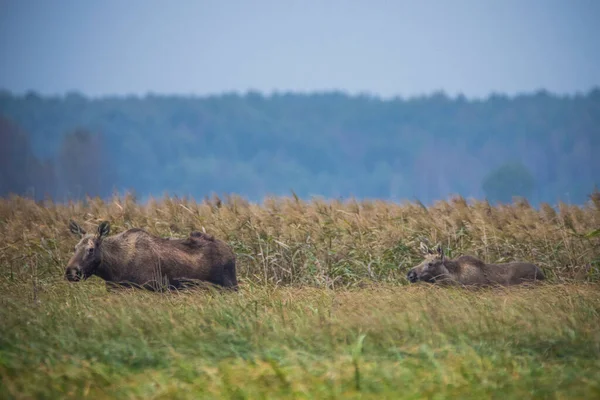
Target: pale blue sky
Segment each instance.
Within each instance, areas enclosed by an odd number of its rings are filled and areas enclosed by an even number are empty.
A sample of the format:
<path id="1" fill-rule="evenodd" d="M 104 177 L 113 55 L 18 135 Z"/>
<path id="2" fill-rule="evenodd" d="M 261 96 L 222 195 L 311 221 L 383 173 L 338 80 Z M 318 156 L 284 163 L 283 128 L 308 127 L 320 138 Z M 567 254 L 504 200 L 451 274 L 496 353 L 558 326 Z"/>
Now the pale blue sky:
<path id="1" fill-rule="evenodd" d="M 289 91 L 342 90 L 350 93 L 367 92 L 383 96 L 410 96 L 443 90 L 452 95 L 462 93 L 470 97 L 483 97 L 494 91 L 510 94 L 544 89 L 557 93 L 585 92 L 600 84 L 600 0 L 424 0 L 404 1 L 278 0 L 217 1 L 185 0 L 0 0 L 0 87 L 19 93 L 31 90 L 44 94 L 62 94 L 73 89 L 88 95 L 165 93 L 201 95 L 253 89 L 268 93 L 274 90 Z"/>

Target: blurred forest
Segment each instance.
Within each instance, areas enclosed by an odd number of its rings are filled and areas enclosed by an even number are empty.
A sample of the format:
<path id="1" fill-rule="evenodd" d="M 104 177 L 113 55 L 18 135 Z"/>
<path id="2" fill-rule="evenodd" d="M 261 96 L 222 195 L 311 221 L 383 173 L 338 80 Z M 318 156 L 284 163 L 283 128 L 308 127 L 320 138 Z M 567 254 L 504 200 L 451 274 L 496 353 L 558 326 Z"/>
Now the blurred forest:
<path id="1" fill-rule="evenodd" d="M 109 196 L 115 191 L 134 190 L 138 197 L 174 195 L 202 198 L 213 193 L 237 193 L 257 202 L 267 195 L 290 195 L 292 190 L 300 197 L 316 196 L 422 200 L 425 204 L 454 194 L 505 202 L 516 196 L 526 196 L 531 203 L 564 201 L 581 204 L 600 182 L 600 88 L 584 94 L 560 97 L 544 91 L 512 97 L 493 95 L 483 100 L 470 100 L 460 96 L 452 99 L 441 92 L 418 98 L 385 100 L 365 95 L 351 96 L 338 92 L 303 94 L 282 93 L 265 96 L 254 92 L 203 97 L 165 96 L 87 98 L 75 92 L 53 98 L 32 93 L 17 95 L 0 92 L 0 196 L 12 193 L 59 201 L 86 196 Z"/>

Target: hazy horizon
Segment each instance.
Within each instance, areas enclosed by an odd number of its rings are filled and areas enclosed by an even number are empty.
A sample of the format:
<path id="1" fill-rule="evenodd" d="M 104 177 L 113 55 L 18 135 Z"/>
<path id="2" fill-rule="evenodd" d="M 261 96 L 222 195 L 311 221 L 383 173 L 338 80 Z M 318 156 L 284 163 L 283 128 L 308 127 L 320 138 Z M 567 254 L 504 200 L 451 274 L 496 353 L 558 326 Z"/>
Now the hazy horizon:
<path id="1" fill-rule="evenodd" d="M 452 194 L 509 201 L 514 195 L 525 196 L 534 203 L 564 199 L 583 202 L 600 175 L 595 155 L 599 149 L 600 47 L 600 1 L 584 0 L 455 0 L 341 1 L 222 1 L 180 0 L 171 3 L 155 0 L 102 1 L 54 0 L 0 0 L 0 91 L 0 114 L 1 166 L 0 193 L 38 193 L 60 198 L 89 193 L 108 195 L 113 188 L 132 188 L 143 195 L 167 192 L 180 194 L 235 193 L 252 198 L 294 190 L 300 197 L 318 194 L 332 198 L 351 196 L 387 199 L 418 198 L 426 202 Z M 233 97 L 255 91 L 269 98 L 266 102 L 254 96 Z M 70 92 L 101 101 L 81 101 Z M 297 95 L 270 97 L 273 93 Z M 438 97 L 443 92 L 451 101 Z"/>
<path id="2" fill-rule="evenodd" d="M 242 94 L 252 90 L 267 95 L 277 92 L 311 93 L 336 91 L 354 95 L 365 93 L 382 98 L 399 97 L 407 98 L 443 92 L 451 97 L 484 98 L 496 93 L 511 96 L 543 90 L 559 95 L 586 93 L 600 85 L 600 39 L 600 1 L 506 1 L 500 2 L 456 1 L 449 7 L 435 1 L 401 1 L 390 4 L 377 1 L 290 2 L 258 1 L 250 3 L 182 0 L 168 5 L 157 1 L 108 1 L 97 3 L 62 0 L 50 2 L 0 0 L 0 88 L 18 94 L 33 91 L 42 95 L 62 95 L 75 91 L 89 97 L 165 95 L 207 96 L 233 92 Z"/>
<path id="3" fill-rule="evenodd" d="M 384 96 L 376 93 L 364 92 L 350 92 L 339 89 L 321 90 L 317 89 L 304 91 L 284 90 L 278 90 L 267 92 L 254 89 L 234 90 L 210 93 L 158 93 L 151 91 L 143 93 L 106 93 L 94 95 L 90 95 L 75 89 L 57 93 L 41 93 L 32 89 L 19 92 L 0 87 L 0 92 L 11 96 L 20 97 L 33 94 L 46 99 L 65 98 L 70 95 L 79 95 L 90 101 L 118 99 L 142 99 L 151 97 L 166 98 L 204 99 L 231 96 L 243 97 L 254 93 L 268 99 L 280 95 L 292 95 L 305 96 L 339 94 L 352 99 L 364 96 L 386 102 L 399 101 L 409 101 L 426 98 L 431 98 L 441 94 L 452 100 L 463 98 L 470 102 L 485 101 L 495 96 L 511 99 L 519 97 L 528 97 L 540 93 L 544 93 L 557 98 L 570 98 L 578 96 L 585 96 L 600 90 L 600 85 L 592 85 L 589 89 L 562 93 L 550 91 L 543 88 L 527 91 L 520 91 L 513 93 L 507 93 L 499 91 L 493 91 L 481 96 L 468 96 L 461 93 L 452 94 L 442 90 L 435 90 L 428 92 L 403 96 L 399 95 Z"/>

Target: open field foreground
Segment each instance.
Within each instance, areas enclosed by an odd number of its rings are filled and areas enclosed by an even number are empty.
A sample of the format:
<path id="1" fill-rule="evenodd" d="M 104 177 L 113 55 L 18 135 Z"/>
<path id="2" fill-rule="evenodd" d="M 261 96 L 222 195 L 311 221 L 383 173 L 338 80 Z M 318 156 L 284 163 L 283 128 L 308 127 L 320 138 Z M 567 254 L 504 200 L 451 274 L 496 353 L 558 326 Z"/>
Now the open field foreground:
<path id="1" fill-rule="evenodd" d="M 60 282 L 41 291 L 36 305 L 23 285 L 9 287 L 4 281 L 0 315 L 2 319 L 1 352 L 2 398 L 85 398 L 266 398 L 274 396 L 312 398 L 352 397 L 371 398 L 488 398 L 494 394 L 513 398 L 598 398 L 600 394 L 600 287 L 596 285 L 562 285 L 537 288 L 469 292 L 464 290 L 384 285 L 379 287 L 336 291 L 313 288 L 277 288 L 248 286 L 234 295 L 129 293 L 107 294 L 103 285 L 92 283 L 75 286 Z"/>
<path id="2" fill-rule="evenodd" d="M 600 238 L 592 233 L 600 226 L 600 196 L 593 195 L 588 205 L 532 208 L 525 203 L 494 207 L 484 202 L 469 203 L 459 198 L 427 208 L 415 203 L 301 201 L 294 199 L 267 199 L 264 205 L 251 205 L 238 198 L 197 202 L 167 198 L 140 205 L 130 196 L 68 205 L 38 204 L 22 198 L 0 199 L 0 398 L 414 398 L 600 398 Z M 73 284 L 64 281 L 64 267 L 77 240 L 67 229 L 69 217 L 90 229 L 103 220 L 111 221 L 113 235 L 129 227 L 139 227 L 163 236 L 184 237 L 193 229 L 204 230 L 230 243 L 238 256 L 239 293 L 196 291 L 157 293 L 135 290 L 108 292 L 99 278 Z M 524 259 L 540 265 L 549 281 L 530 287 L 478 289 L 442 288 L 426 284 L 407 285 L 406 270 L 420 262 L 419 242 L 441 243 L 454 255 L 468 253 L 490 262 Z"/>

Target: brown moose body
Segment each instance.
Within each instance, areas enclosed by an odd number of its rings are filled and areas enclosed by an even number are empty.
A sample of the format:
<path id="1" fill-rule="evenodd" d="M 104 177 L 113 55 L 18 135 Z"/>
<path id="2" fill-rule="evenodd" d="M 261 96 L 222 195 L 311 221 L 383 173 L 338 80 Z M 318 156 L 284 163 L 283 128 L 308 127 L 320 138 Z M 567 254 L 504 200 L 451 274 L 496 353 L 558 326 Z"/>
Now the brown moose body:
<path id="1" fill-rule="evenodd" d="M 71 220 L 69 227 L 72 233 L 79 235 L 81 239 L 75 247 L 75 251 L 66 268 L 66 278 L 71 281 L 77 281 L 95 275 L 103 279 L 108 283 L 112 283 L 122 286 L 136 286 L 154 290 L 166 285 L 171 288 L 178 288 L 206 283 L 236 290 L 238 285 L 236 274 L 235 256 L 231 248 L 224 242 L 202 232 L 192 232 L 187 239 L 171 239 L 154 236 L 141 229 L 130 229 L 116 235 L 108 236 L 110 229 L 108 222 L 102 222 L 94 234 L 87 233 L 76 223 Z"/>
<path id="2" fill-rule="evenodd" d="M 545 276 L 542 270 L 536 265 L 526 262 L 515 262 L 492 264 L 488 264 L 475 257 L 465 255 L 452 259 L 446 259 L 442 250 L 439 246 L 437 255 L 429 254 L 422 263 L 408 271 L 407 278 L 411 283 L 422 281 L 432 283 L 450 285 L 479 286 L 488 286 L 492 285 L 511 286 L 525 283 L 545 280 Z"/>

